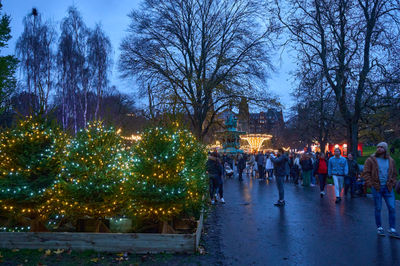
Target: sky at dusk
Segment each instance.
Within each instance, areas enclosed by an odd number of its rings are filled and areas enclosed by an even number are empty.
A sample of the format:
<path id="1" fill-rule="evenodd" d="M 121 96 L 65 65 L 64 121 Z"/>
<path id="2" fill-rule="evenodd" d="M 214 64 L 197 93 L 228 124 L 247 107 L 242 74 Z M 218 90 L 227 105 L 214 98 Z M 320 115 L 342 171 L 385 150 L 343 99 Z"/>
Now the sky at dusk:
<path id="1" fill-rule="evenodd" d="M 136 91 L 135 84 L 131 81 L 123 80 L 119 78 L 119 74 L 117 70 L 117 66 L 119 54 L 119 46 L 126 33 L 130 21 L 127 15 L 133 9 L 139 8 L 141 0 L 2 0 L 3 8 L 2 12 L 11 16 L 11 33 L 13 37 L 10 41 L 8 49 L 3 49 L 2 54 L 14 54 L 16 41 L 23 31 L 23 19 L 35 6 L 42 15 L 42 19 L 52 21 L 58 25 L 67 14 L 68 6 L 75 5 L 80 12 L 87 26 L 93 28 L 96 23 L 101 23 L 105 32 L 110 38 L 113 48 L 113 59 L 114 63 L 112 72 L 110 77 L 111 83 L 117 87 L 121 92 L 132 94 Z M 295 83 L 289 73 L 295 70 L 296 66 L 292 57 L 286 50 L 282 53 L 277 51 L 273 62 L 276 67 L 276 72 L 270 74 L 270 78 L 267 85 L 270 92 L 279 97 L 284 107 L 284 111 L 286 114 L 289 108 L 293 103 L 293 100 L 289 94 Z M 59 25 L 56 29 L 59 31 Z"/>

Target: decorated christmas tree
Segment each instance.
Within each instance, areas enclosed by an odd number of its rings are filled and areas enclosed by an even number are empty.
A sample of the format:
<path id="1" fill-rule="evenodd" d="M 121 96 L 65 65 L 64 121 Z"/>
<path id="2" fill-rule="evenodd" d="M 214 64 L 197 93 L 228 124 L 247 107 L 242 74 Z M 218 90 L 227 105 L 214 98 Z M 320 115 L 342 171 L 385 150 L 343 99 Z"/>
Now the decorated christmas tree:
<path id="1" fill-rule="evenodd" d="M 55 184 L 57 176 L 61 168 L 60 162 L 65 144 L 67 139 L 65 134 L 60 130 L 54 121 L 50 121 L 40 114 L 20 121 L 13 129 L 0 133 L 0 200 L 2 213 L 8 220 L 8 225 L 23 224 L 30 224 L 31 230 L 46 230 L 42 224 L 45 218 L 43 215 L 45 212 L 46 191 Z M 19 227 L 12 227 L 18 230 Z M 30 228 L 26 225 L 25 229 Z"/>
<path id="2" fill-rule="evenodd" d="M 145 219 L 149 219 L 160 222 L 166 222 L 177 217 L 198 216 L 204 203 L 203 196 L 207 191 L 207 180 L 205 174 L 206 153 L 202 145 L 197 142 L 195 138 L 189 131 L 180 129 L 176 123 L 172 127 L 162 128 L 157 127 L 148 129 L 142 134 L 142 138 L 134 148 L 133 178 L 129 180 L 128 185 L 131 188 L 130 193 L 134 193 L 131 197 L 130 211 L 134 214 Z"/>
<path id="3" fill-rule="evenodd" d="M 65 158 L 62 163 L 62 167 L 60 175 L 60 181 L 54 188 L 51 199 L 49 203 L 52 207 L 52 213 L 64 216 L 69 219 L 77 220 L 76 219 L 88 217 L 99 220 L 120 214 L 125 205 L 124 203 L 126 198 L 124 184 L 127 180 L 129 176 L 129 153 L 125 147 L 121 135 L 113 128 L 106 128 L 102 122 L 96 121 L 88 124 L 86 129 L 79 131 L 77 135 L 66 147 L 65 152 Z"/>

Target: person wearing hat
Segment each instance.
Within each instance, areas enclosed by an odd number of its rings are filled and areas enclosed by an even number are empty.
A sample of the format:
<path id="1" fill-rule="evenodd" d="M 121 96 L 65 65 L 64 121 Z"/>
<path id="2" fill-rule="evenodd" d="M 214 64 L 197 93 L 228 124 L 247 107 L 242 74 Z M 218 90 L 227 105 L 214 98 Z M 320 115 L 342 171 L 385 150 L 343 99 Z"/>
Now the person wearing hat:
<path id="1" fill-rule="evenodd" d="M 391 237 L 400 238 L 400 235 L 396 232 L 395 225 L 395 200 L 394 187 L 396 183 L 397 177 L 395 162 L 389 155 L 387 143 L 382 142 L 377 145 L 377 151 L 367 159 L 365 163 L 362 175 L 366 182 L 367 186 L 371 188 L 374 199 L 375 207 L 375 220 L 377 228 L 377 233 L 382 236 L 385 235 L 381 220 L 382 198 L 385 200 L 389 213 L 389 224 L 390 228 L 388 232 Z"/>

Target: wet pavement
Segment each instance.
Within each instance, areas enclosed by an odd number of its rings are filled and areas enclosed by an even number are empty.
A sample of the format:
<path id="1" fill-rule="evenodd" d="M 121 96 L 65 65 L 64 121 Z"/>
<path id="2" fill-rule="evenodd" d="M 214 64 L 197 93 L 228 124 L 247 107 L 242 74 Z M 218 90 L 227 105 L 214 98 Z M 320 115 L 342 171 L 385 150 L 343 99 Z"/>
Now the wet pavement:
<path id="1" fill-rule="evenodd" d="M 205 235 L 203 239 L 208 259 L 212 258 L 213 264 L 226 265 L 400 265 L 400 240 L 391 238 L 387 236 L 383 237 L 377 236 L 374 218 L 374 207 L 372 198 L 344 198 L 340 204 L 335 204 L 334 186 L 327 186 L 327 196 L 321 199 L 319 193 L 319 187 L 313 187 L 307 188 L 289 183 L 285 183 L 285 198 L 287 202 L 286 206 L 282 208 L 276 207 L 272 204 L 279 198 L 275 182 L 262 181 L 245 178 L 245 182 L 241 183 L 234 179 L 225 181 L 224 190 L 226 204 L 213 207 L 208 217 Z M 387 210 L 383 203 L 382 220 L 386 232 L 388 225 Z M 396 212 L 400 216 L 400 207 L 397 201 Z"/>

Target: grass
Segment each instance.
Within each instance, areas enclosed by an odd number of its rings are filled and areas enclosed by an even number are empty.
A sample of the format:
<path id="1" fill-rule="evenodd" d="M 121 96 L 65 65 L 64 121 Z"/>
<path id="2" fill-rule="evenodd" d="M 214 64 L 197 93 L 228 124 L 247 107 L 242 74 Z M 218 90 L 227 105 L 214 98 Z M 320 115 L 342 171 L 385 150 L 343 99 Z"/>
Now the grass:
<path id="1" fill-rule="evenodd" d="M 364 164 L 367 158 L 373 154 L 376 150 L 376 146 L 364 146 L 363 149 L 363 156 L 358 158 L 357 160 L 359 164 Z M 391 154 L 391 156 L 395 161 L 397 173 L 399 173 L 398 171 L 400 164 L 400 152 L 398 149 L 397 152 L 395 154 Z M 400 200 L 400 195 L 396 193 L 396 199 L 399 200 Z M 400 178 L 399 174 L 397 178 L 400 179 Z M 390 150 L 390 147 L 389 148 Z"/>
<path id="2" fill-rule="evenodd" d="M 37 249 L 33 250 L 25 249 L 17 250 L 19 249 L 0 249 L 0 265 L 50 265 L 65 266 L 69 265 L 73 266 L 78 265 L 113 265 L 117 264 L 122 265 L 196 265 L 199 263 L 201 255 L 196 254 L 192 255 L 174 255 L 168 254 L 144 255 L 140 255 L 121 253 L 112 253 L 89 251 L 54 250 L 49 250 Z"/>
<path id="3" fill-rule="evenodd" d="M 367 146 L 363 148 L 363 156 L 358 158 L 358 163 L 360 164 L 364 164 L 367 158 L 374 153 L 375 153 L 376 149 L 376 146 Z M 391 154 L 391 156 L 395 161 L 397 169 L 400 167 L 400 151 L 396 150 L 398 151 L 394 154 Z"/>

